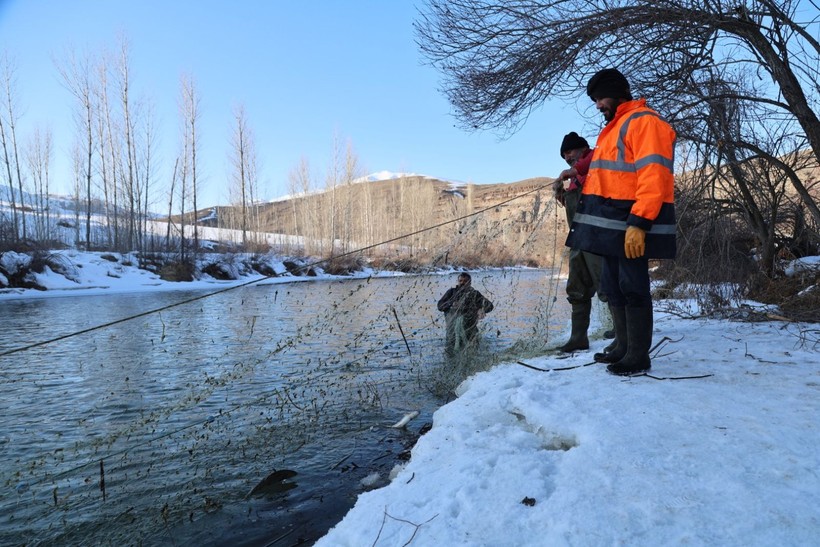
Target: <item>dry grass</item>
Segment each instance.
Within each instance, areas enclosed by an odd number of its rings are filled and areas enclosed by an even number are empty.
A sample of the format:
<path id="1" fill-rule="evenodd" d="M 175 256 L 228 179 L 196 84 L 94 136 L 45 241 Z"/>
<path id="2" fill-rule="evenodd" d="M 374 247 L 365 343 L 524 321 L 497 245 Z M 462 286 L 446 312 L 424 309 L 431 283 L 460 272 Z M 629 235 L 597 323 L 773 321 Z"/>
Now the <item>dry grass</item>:
<path id="1" fill-rule="evenodd" d="M 771 279 L 758 278 L 750 288 L 748 295 L 751 299 L 761 302 L 778 306 L 782 316 L 794 321 L 807 322 L 820 322 L 820 273 L 814 272 L 801 275 Z"/>
<path id="2" fill-rule="evenodd" d="M 176 261 L 174 262 L 169 262 L 161 266 L 157 272 L 161 279 L 168 281 L 194 281 L 195 266 L 193 261 Z"/>

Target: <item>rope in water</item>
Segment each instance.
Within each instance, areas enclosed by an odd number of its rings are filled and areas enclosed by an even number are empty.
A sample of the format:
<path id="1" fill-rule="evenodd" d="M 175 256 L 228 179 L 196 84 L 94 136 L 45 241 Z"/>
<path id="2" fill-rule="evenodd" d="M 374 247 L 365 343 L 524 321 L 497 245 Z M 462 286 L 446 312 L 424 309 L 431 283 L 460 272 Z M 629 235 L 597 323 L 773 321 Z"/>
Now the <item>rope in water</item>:
<path id="1" fill-rule="evenodd" d="M 1 357 L 23 352 L 28 350 L 99 330 L 176 307 L 245 287 L 279 276 L 281 274 L 265 275 L 265 276 L 202 295 L 190 298 L 116 320 L 45 340 L 10 349 L 0 352 Z M 540 191 L 552 183 L 544 184 L 495 204 L 451 220 L 446 221 L 370 245 L 307 264 L 304 268 L 311 268 L 331 261 L 367 251 L 386 244 L 392 243 L 470 218 L 507 204 L 526 196 Z"/>

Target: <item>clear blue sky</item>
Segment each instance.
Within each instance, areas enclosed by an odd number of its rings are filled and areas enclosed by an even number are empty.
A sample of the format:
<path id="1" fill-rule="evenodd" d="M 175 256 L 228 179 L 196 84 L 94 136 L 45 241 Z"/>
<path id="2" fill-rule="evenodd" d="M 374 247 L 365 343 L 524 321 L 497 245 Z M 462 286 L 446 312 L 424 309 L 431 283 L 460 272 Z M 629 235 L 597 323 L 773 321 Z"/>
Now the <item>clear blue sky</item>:
<path id="1" fill-rule="evenodd" d="M 287 194 L 287 175 L 305 156 L 319 185 L 323 185 L 335 135 L 351 143 L 366 173 L 380 171 L 413 172 L 456 181 L 480 183 L 511 182 L 535 176 L 555 176 L 565 167 L 557 152 L 564 133 L 578 129 L 594 145 L 600 116 L 590 108 L 580 89 L 578 98 L 587 120 L 574 107 L 557 101 L 545 104 L 518 133 L 505 140 L 489 131 L 469 133 L 457 127 L 445 97 L 438 91 L 440 74 L 424 63 L 414 41 L 412 24 L 417 14 L 413 2 L 402 0 L 195 1 L 145 0 L 0 0 L 0 53 L 6 52 L 15 63 L 21 111 L 18 131 L 23 140 L 38 126 L 52 128 L 55 148 L 52 178 L 58 189 L 67 193 L 70 179 L 69 152 L 73 141 L 72 98 L 60 83 L 54 59 L 63 60 L 71 48 L 80 53 L 117 49 L 120 34 L 129 40 L 134 98 L 145 97 L 153 103 L 157 114 L 159 155 L 158 184 L 167 185 L 179 145 L 177 104 L 182 73 L 193 75 L 201 100 L 200 138 L 203 180 L 201 206 L 227 203 L 228 158 L 233 106 L 243 102 L 256 142 L 261 168 L 261 198 L 270 199 Z"/>

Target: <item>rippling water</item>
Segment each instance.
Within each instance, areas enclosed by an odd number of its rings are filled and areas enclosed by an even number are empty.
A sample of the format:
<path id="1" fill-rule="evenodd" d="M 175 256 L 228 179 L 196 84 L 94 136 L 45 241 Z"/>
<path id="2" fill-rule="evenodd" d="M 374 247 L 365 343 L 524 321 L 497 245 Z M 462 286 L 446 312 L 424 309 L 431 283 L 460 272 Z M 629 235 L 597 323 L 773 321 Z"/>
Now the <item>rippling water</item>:
<path id="1" fill-rule="evenodd" d="M 568 316 L 562 286 L 547 271 L 517 270 L 475 274 L 473 285 L 497 305 L 482 323 L 483 346 L 477 358 L 459 365 L 442 361 L 443 318 L 434 305 L 456 276 L 426 276 L 253 285 L 0 358 L 1 411 L 0 434 L 0 544 L 289 545 L 314 542 L 352 506 L 365 478 L 375 487 L 386 483 L 389 472 L 416 439 L 420 427 L 449 396 L 449 389 L 474 367 L 543 348 L 543 341 L 565 327 Z M 0 304 L 0 352 L 114 321 L 206 293 L 173 292 L 7 301 Z M 295 475 L 250 495 L 251 490 L 272 472 L 290 469 Z M 412 409 L 421 412 L 405 431 L 387 427 Z"/>

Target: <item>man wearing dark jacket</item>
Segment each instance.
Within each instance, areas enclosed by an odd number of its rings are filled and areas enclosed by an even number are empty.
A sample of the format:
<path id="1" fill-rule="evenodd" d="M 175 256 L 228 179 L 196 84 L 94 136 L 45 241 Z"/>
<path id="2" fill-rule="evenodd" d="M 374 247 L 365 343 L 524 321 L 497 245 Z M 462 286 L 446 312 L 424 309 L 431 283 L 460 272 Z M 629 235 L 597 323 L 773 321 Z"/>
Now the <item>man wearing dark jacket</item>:
<path id="1" fill-rule="evenodd" d="M 649 258 L 674 258 L 676 253 L 676 228 L 673 198 L 675 180 L 673 175 L 675 130 L 654 111 L 647 107 L 644 99 L 633 100 L 628 81 L 618 70 L 611 68 L 597 72 L 587 83 L 587 93 L 603 116 L 606 124 L 599 135 L 577 212 L 567 240 L 567 245 L 603 256 L 601 290 L 607 295 L 615 325 L 617 344 L 611 351 L 595 356 L 601 361 L 609 363 L 607 370 L 613 374 L 627 375 L 643 372 L 651 368 L 649 353 L 652 338 L 653 314 L 648 265 Z"/>
<path id="2" fill-rule="evenodd" d="M 471 286 L 471 276 L 464 272 L 458 275 L 457 286 L 447 290 L 443 297 L 439 300 L 437 306 L 438 310 L 445 313 L 446 327 L 446 340 L 445 351 L 448 356 L 452 356 L 474 342 L 478 332 L 477 322 L 487 313 L 493 310 L 493 304 L 478 291 Z"/>
<path id="3" fill-rule="evenodd" d="M 606 302 L 606 296 L 599 291 L 600 278 L 602 269 L 602 258 L 598 255 L 572 248 L 569 253 L 567 285 L 566 285 L 567 299 L 571 306 L 571 331 L 569 340 L 564 344 L 554 349 L 566 353 L 589 349 L 588 331 L 592 307 L 592 298 L 597 292 L 601 301 Z M 565 207 L 568 225 L 572 224 L 593 153 L 586 140 L 574 131 L 564 136 L 560 148 L 560 155 L 566 161 L 570 168 L 561 172 L 555 180 L 553 188 L 556 200 Z M 611 350 L 615 345 L 614 341 L 607 349 Z M 570 182 L 565 188 L 565 180 Z"/>

